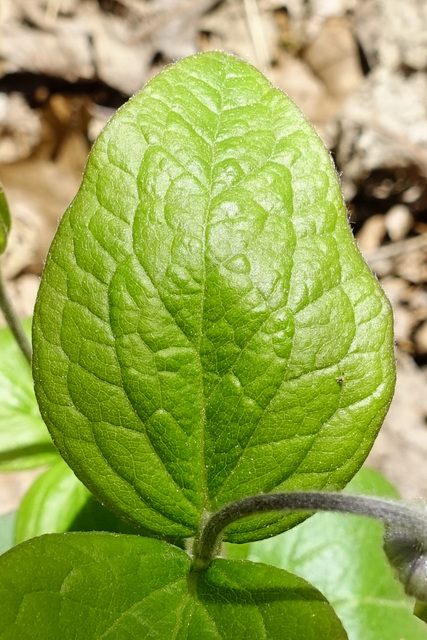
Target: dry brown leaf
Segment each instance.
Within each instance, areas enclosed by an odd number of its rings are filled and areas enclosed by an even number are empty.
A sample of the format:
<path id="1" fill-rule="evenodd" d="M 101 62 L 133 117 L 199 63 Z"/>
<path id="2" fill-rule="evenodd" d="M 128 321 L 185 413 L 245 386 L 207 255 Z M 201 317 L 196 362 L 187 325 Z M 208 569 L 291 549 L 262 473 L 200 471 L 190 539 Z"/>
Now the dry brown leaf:
<path id="1" fill-rule="evenodd" d="M 371 66 L 379 65 L 393 69 L 397 69 L 403 65 L 420 70 L 424 69 L 427 65 L 427 3 L 423 0 L 367 0 L 359 2 L 356 8 L 355 31 Z"/>
<path id="2" fill-rule="evenodd" d="M 382 168 L 393 168 L 417 165 L 422 173 L 427 172 L 427 77 L 425 73 L 414 73 L 408 77 L 382 68 L 378 68 L 367 76 L 359 89 L 346 100 L 335 121 L 336 131 L 335 138 L 336 156 L 339 166 L 344 167 L 343 182 L 346 197 L 351 200 L 356 190 L 356 185 L 362 182 L 370 172 Z"/>
<path id="3" fill-rule="evenodd" d="M 29 71 L 67 79 L 71 82 L 81 78 L 93 79 L 98 78 L 127 95 L 134 93 L 146 82 L 152 60 L 157 53 L 170 60 L 194 53 L 198 50 L 199 21 L 202 17 L 218 0 L 158 0 L 135 3 L 125 2 L 127 9 L 123 16 L 105 13 L 96 0 L 59 4 L 54 11 L 48 11 L 51 4 L 48 0 L 29 3 L 25 0 L 19 0 L 18 11 L 6 11 L 0 25 L 0 57 L 4 59 L 3 72 Z M 9 4 L 12 0 L 2 0 Z"/>
<path id="4" fill-rule="evenodd" d="M 40 141 L 41 137 L 41 124 L 39 115 L 35 112 L 31 110 L 21 95 L 14 93 L 9 95 L 0 92 L 0 164 L 18 161 L 28 156 Z"/>
<path id="5" fill-rule="evenodd" d="M 309 65 L 315 74 L 322 80 L 330 94 L 340 99 L 345 97 L 357 88 L 361 83 L 363 78 L 357 46 L 348 20 L 341 18 L 333 18 L 325 21 L 319 34 L 303 52 L 303 58 Z"/>
<path id="6" fill-rule="evenodd" d="M 280 52 L 275 66 L 270 70 L 269 77 L 273 84 L 284 90 L 299 107 L 310 121 L 314 123 L 319 130 L 320 136 L 323 133 L 322 126 L 330 115 L 337 111 L 338 105 L 327 93 L 326 89 L 322 82 L 316 77 L 305 62 L 284 52 Z"/>

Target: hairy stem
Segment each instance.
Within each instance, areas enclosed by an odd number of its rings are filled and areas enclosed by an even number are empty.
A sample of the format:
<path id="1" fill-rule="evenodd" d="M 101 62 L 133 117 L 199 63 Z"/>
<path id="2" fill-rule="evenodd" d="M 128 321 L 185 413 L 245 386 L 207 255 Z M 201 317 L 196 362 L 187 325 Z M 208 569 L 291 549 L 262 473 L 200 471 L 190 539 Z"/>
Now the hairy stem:
<path id="1" fill-rule="evenodd" d="M 1 271 L 0 269 L 0 308 L 11 331 L 17 343 L 28 362 L 31 364 L 32 350 L 31 345 L 14 310 L 9 297 L 7 293 Z"/>
<path id="2" fill-rule="evenodd" d="M 219 510 L 211 517 L 203 528 L 194 550 L 194 570 L 200 570 L 208 566 L 214 557 L 223 530 L 230 524 L 248 516 L 268 512 L 294 510 L 305 511 L 331 511 L 366 516 L 380 520 L 388 527 L 411 533 L 418 546 L 427 546 L 427 511 L 419 507 L 379 498 L 326 492 L 290 492 L 288 493 L 266 494 L 245 498 L 232 503 Z"/>

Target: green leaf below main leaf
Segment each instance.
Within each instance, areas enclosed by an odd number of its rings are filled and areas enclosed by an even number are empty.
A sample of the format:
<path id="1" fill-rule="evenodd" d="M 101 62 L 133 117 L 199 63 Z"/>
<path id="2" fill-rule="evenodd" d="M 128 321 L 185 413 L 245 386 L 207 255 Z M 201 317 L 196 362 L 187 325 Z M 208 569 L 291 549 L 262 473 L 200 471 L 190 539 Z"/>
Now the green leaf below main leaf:
<path id="1" fill-rule="evenodd" d="M 303 639 L 346 640 L 346 635 L 336 615 L 320 593 L 303 580 L 276 568 L 244 561 L 215 560 L 207 570 L 198 575 L 190 573 L 191 560 L 184 551 L 162 541 L 131 536 L 102 533 L 71 533 L 43 536 L 21 544 L 0 557 L 0 640 L 72 640 L 134 640 L 139 637 L 148 640 L 248 640 L 299 640 Z"/>
<path id="2" fill-rule="evenodd" d="M 30 367 L 21 352 L 9 328 L 1 328 L 0 333 L 0 471 L 15 471 L 52 463 L 60 459 L 51 439 L 48 431 L 40 415 L 33 389 L 33 384 Z M 27 319 L 24 323 L 25 330 L 29 336 L 31 320 Z"/>
<path id="3" fill-rule="evenodd" d="M 132 534 L 148 535 L 149 533 L 128 524 L 97 501 L 84 485 L 80 482 L 65 462 L 58 455 L 58 461 L 50 468 L 37 478 L 25 495 L 19 507 L 16 523 L 15 534 L 15 543 L 19 543 L 34 537 L 49 533 L 60 533 L 68 531 L 105 531 Z"/>
<path id="4" fill-rule="evenodd" d="M 342 488 L 362 464 L 382 423 L 394 386 L 392 319 L 388 302 L 357 250 L 349 226 L 338 179 L 325 147 L 296 106 L 253 67 L 227 54 L 211 52 L 182 60 L 159 74 L 111 120 L 92 149 L 80 190 L 64 216 L 47 260 L 35 313 L 33 370 L 41 412 L 63 457 L 99 500 L 136 523 L 162 534 L 185 537 L 195 534 L 205 511 L 213 511 L 238 498 L 262 492 Z M 242 542 L 274 535 L 302 519 L 298 514 L 274 514 L 250 517 L 228 528 L 227 539 Z"/>

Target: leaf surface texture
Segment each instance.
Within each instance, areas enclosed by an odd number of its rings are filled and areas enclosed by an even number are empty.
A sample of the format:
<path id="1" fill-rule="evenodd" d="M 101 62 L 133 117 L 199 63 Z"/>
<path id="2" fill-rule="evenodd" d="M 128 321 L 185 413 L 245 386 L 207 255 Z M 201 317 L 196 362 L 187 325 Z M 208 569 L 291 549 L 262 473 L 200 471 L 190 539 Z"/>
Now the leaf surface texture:
<path id="1" fill-rule="evenodd" d="M 216 560 L 209 569 L 197 576 L 189 573 L 191 560 L 184 551 L 162 541 L 132 536 L 103 533 L 70 533 L 41 536 L 12 549 L 0 558 L 0 640 L 74 640 L 79 637 L 88 640 L 133 640 L 138 637 L 147 640 L 245 640 L 250 637 L 256 640 L 345 640 L 346 635 L 337 617 L 322 595 L 303 580 L 278 569 L 244 561 Z"/>
<path id="2" fill-rule="evenodd" d="M 391 312 L 383 293 L 358 252 L 350 230 L 337 176 L 322 142 L 294 104 L 251 66 L 227 54 L 209 53 L 185 59 L 159 74 L 113 118 L 97 141 L 89 159 L 82 186 L 63 219 L 48 259 L 38 300 L 34 328 L 34 378 L 42 414 L 62 455 L 80 478 L 102 502 L 139 524 L 167 535 L 192 536 L 203 514 L 246 495 L 280 490 L 341 488 L 353 476 L 367 455 L 389 405 L 394 383 Z M 228 540 L 243 542 L 279 533 L 300 519 L 298 514 L 252 517 L 227 529 Z"/>

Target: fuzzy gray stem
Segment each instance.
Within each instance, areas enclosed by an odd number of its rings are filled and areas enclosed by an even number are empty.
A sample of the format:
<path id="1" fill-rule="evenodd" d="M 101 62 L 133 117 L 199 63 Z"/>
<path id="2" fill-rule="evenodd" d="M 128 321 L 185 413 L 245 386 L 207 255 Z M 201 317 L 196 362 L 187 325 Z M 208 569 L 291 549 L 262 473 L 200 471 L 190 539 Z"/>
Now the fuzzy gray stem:
<path id="1" fill-rule="evenodd" d="M 195 570 L 200 570 L 208 566 L 213 558 L 222 532 L 229 525 L 245 517 L 268 512 L 293 510 L 304 511 L 321 511 L 340 512 L 380 519 L 386 525 L 401 528 L 411 532 L 418 540 L 426 537 L 427 523 L 427 512 L 418 507 L 380 498 L 325 492 L 290 492 L 288 493 L 266 494 L 245 498 L 232 503 L 219 510 L 208 520 L 195 544 L 193 565 Z"/>

